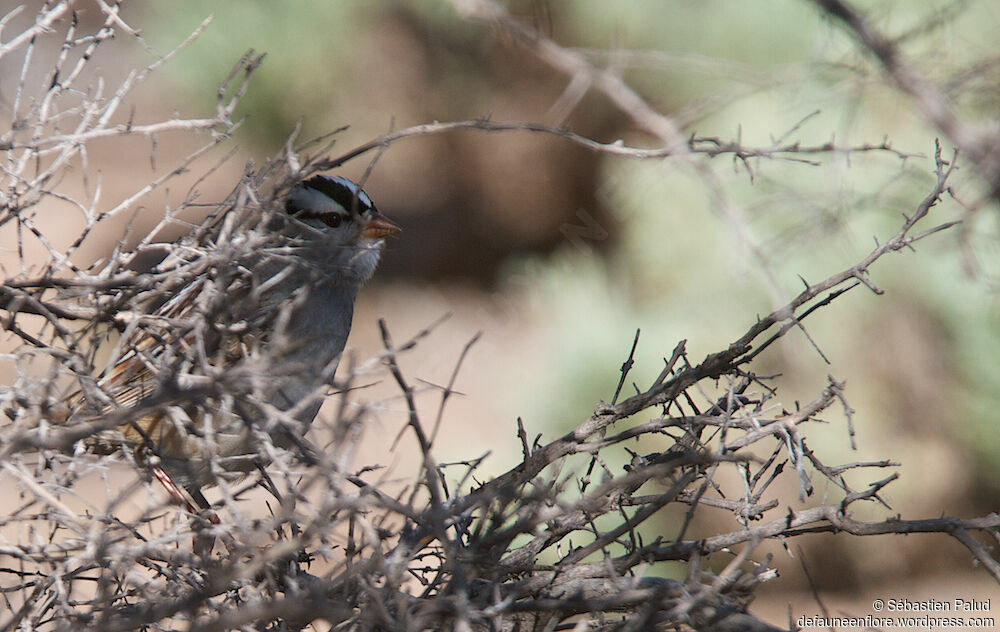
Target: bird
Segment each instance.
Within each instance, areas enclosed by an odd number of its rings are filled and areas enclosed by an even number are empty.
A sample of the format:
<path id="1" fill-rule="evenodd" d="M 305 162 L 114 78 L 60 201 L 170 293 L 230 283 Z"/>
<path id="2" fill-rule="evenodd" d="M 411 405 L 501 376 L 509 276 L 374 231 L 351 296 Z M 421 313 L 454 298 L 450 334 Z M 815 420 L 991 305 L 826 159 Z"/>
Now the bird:
<path id="1" fill-rule="evenodd" d="M 352 326 L 355 298 L 377 268 L 386 239 L 400 233 L 400 227 L 382 214 L 358 184 L 341 176 L 315 175 L 296 184 L 271 212 L 233 219 L 221 215 L 213 228 L 173 247 L 169 255 L 152 270 L 154 299 L 135 298 L 140 307 L 123 331 L 112 361 L 87 394 L 75 394 L 67 417 L 71 420 L 122 418 L 116 427 L 101 430 L 83 440 L 88 450 L 101 455 L 125 451 L 138 464 L 148 468 L 175 500 L 194 512 L 211 507 L 201 489 L 233 474 L 236 478 L 267 465 L 268 443 L 283 449 L 302 446 L 302 437 L 318 412 L 331 383 Z"/>

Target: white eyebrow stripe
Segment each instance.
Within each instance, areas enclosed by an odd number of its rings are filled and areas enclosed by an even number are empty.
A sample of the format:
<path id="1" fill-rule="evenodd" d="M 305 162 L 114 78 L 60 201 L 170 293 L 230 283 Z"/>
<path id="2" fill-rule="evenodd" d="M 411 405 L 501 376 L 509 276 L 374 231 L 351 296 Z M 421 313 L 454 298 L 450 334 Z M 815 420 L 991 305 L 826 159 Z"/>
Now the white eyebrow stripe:
<path id="1" fill-rule="evenodd" d="M 374 205 L 367 193 L 358 185 L 352 181 L 340 176 L 330 176 L 330 179 L 337 182 L 347 188 L 363 207 L 371 209 Z"/>

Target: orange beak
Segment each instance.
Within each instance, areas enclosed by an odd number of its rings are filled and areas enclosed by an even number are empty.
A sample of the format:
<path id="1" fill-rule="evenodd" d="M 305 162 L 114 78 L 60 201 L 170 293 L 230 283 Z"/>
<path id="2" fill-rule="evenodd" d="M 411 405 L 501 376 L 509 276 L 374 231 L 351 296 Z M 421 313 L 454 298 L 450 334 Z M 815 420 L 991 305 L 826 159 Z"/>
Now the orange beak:
<path id="1" fill-rule="evenodd" d="M 380 239 L 394 236 L 401 232 L 401 228 L 376 210 L 372 209 L 372 214 L 362 231 L 362 236 L 368 239 Z"/>

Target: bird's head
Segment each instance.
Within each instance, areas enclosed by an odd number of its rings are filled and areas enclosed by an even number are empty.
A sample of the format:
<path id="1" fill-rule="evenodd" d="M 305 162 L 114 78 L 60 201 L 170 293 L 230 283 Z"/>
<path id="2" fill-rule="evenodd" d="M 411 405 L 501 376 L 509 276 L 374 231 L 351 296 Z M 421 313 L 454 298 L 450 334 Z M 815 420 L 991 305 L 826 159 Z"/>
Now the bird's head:
<path id="1" fill-rule="evenodd" d="M 295 186 L 286 198 L 285 211 L 292 220 L 293 232 L 311 246 L 322 248 L 327 256 L 330 269 L 364 282 L 372 275 L 379 260 L 384 239 L 398 234 L 401 229 L 378 211 L 371 199 L 357 184 L 343 177 L 317 175 Z"/>

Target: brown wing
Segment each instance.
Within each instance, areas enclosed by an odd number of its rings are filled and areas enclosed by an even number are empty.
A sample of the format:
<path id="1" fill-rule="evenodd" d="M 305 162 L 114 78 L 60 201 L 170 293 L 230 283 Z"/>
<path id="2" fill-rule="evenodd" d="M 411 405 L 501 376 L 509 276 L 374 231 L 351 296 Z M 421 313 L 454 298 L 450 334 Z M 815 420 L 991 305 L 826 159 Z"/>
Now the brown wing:
<path id="1" fill-rule="evenodd" d="M 155 371 L 171 370 L 171 364 L 180 365 L 201 361 L 212 364 L 222 361 L 228 365 L 246 356 L 249 341 L 243 336 L 231 333 L 196 336 L 191 314 L 200 293 L 209 281 L 201 279 L 185 287 L 175 296 L 159 307 L 153 316 L 139 318 L 123 346 L 127 349 L 98 384 L 114 403 L 96 410 L 78 395 L 74 399 L 74 416 L 98 416 L 112 410 L 128 409 L 155 393 L 160 385 Z M 164 409 L 157 409 L 118 427 L 114 431 L 98 433 L 87 440 L 88 447 L 98 454 L 110 454 L 123 447 L 133 450 L 140 462 L 153 453 L 162 457 L 185 458 L 190 445 L 183 423 L 171 418 Z M 192 421 L 196 418 L 198 407 L 194 402 L 181 407 Z M 220 348 L 225 348 L 221 359 L 218 352 Z"/>

